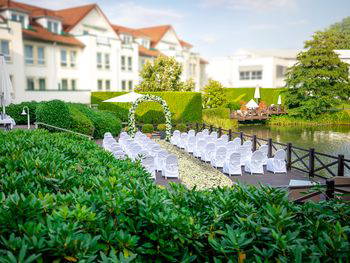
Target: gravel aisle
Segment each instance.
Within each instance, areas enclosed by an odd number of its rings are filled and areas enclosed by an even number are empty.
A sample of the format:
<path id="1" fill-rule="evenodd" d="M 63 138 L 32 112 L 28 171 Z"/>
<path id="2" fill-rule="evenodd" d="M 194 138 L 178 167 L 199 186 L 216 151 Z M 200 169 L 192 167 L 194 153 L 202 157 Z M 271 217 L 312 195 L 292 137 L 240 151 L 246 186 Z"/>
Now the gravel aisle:
<path id="1" fill-rule="evenodd" d="M 198 190 L 207 189 L 220 186 L 232 186 L 233 182 L 227 177 L 219 171 L 215 169 L 208 164 L 204 163 L 197 159 L 193 156 L 182 150 L 163 140 L 157 140 L 158 143 L 165 149 L 171 153 L 175 154 L 178 158 L 180 178 L 183 184 L 187 187 L 191 189 L 196 185 Z"/>

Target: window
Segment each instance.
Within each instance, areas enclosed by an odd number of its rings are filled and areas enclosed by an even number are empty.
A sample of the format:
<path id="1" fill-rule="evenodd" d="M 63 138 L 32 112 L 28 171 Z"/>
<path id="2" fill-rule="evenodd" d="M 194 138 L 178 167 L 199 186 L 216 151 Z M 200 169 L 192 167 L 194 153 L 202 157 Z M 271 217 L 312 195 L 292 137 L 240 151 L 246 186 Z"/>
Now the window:
<path id="1" fill-rule="evenodd" d="M 250 72 L 248 71 L 241 71 L 240 74 L 240 80 L 249 80 L 250 78 Z"/>
<path id="2" fill-rule="evenodd" d="M 83 35 L 89 35 L 89 31 L 87 30 L 83 30 Z"/>
<path id="3" fill-rule="evenodd" d="M 169 46 L 169 50 L 175 50 L 175 46 L 171 45 Z"/>
<path id="4" fill-rule="evenodd" d="M 45 78 L 39 78 L 39 90 L 45 90 L 46 88 L 46 82 Z"/>
<path id="5" fill-rule="evenodd" d="M 66 79 L 62 79 L 61 82 L 61 90 L 68 90 L 68 80 Z"/>
<path id="6" fill-rule="evenodd" d="M 128 35 L 124 35 L 124 44 L 130 44 L 132 41 L 132 37 Z"/>
<path id="7" fill-rule="evenodd" d="M 125 56 L 122 56 L 121 59 L 121 70 L 125 71 L 126 69 L 126 63 Z"/>
<path id="8" fill-rule="evenodd" d="M 277 65 L 276 68 L 276 77 L 279 78 L 283 78 L 285 76 L 286 70 L 287 68 L 283 66 L 279 65 Z"/>
<path id="9" fill-rule="evenodd" d="M 133 81 L 129 81 L 128 84 L 129 91 L 132 91 L 133 85 Z"/>
<path id="10" fill-rule="evenodd" d="M 71 67 L 75 67 L 76 65 L 76 51 L 70 51 L 70 65 Z"/>
<path id="11" fill-rule="evenodd" d="M 254 80 L 261 80 L 262 78 L 262 71 L 252 71 L 251 74 L 251 79 Z"/>
<path id="12" fill-rule="evenodd" d="M 34 63 L 33 50 L 33 46 L 29 45 L 25 45 L 25 63 L 28 64 L 32 64 Z"/>
<path id="13" fill-rule="evenodd" d="M 103 84 L 102 80 L 98 80 L 98 84 L 97 82 L 98 86 L 98 90 L 102 90 L 103 88 Z"/>
<path id="14" fill-rule="evenodd" d="M 109 54 L 105 54 L 105 69 L 109 69 L 110 67 L 110 55 Z"/>
<path id="15" fill-rule="evenodd" d="M 122 82 L 122 90 L 125 91 L 126 89 L 126 82 L 124 79 Z"/>
<path id="16" fill-rule="evenodd" d="M 0 40 L 0 53 L 4 55 L 5 59 L 7 62 L 11 61 L 10 52 L 10 47 L 9 47 L 10 45 L 8 40 Z"/>
<path id="17" fill-rule="evenodd" d="M 73 79 L 71 81 L 71 88 L 72 90 L 76 90 L 76 81 L 77 80 Z"/>
<path id="18" fill-rule="evenodd" d="M 45 63 L 45 59 L 44 48 L 42 47 L 38 47 L 37 50 L 37 57 L 38 61 L 37 59 L 39 65 L 44 65 Z"/>
<path id="19" fill-rule="evenodd" d="M 34 80 L 33 78 L 27 78 L 27 90 L 30 90 L 31 91 L 35 89 L 35 85 Z"/>
<path id="20" fill-rule="evenodd" d="M 97 55 L 97 68 L 102 68 L 102 54 L 98 52 Z"/>
<path id="21" fill-rule="evenodd" d="M 149 40 L 145 39 L 141 39 L 143 40 L 141 42 L 144 47 L 149 48 Z"/>
<path id="22" fill-rule="evenodd" d="M 111 83 L 110 80 L 106 80 L 105 83 L 105 88 L 106 90 L 110 90 Z"/>
<path id="23" fill-rule="evenodd" d="M 66 67 L 67 65 L 67 51 L 65 49 L 61 49 L 61 66 Z"/>
<path id="24" fill-rule="evenodd" d="M 132 57 L 128 57 L 128 71 L 132 71 Z"/>
<path id="25" fill-rule="evenodd" d="M 52 32 L 53 33 L 58 34 L 59 32 L 59 27 L 58 22 L 50 21 L 47 22 L 47 27 L 48 31 Z"/>
<path id="26" fill-rule="evenodd" d="M 11 19 L 12 21 L 16 21 L 21 23 L 22 28 L 25 28 L 25 16 L 21 14 L 13 13 L 11 15 Z"/>

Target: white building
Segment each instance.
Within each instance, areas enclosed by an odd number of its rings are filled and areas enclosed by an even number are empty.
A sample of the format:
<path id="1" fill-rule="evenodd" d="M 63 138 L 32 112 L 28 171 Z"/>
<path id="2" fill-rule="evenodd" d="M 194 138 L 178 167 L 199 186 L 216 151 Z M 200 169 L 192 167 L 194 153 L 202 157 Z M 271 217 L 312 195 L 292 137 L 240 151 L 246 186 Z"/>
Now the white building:
<path id="1" fill-rule="evenodd" d="M 34 100 L 39 101 L 57 99 L 75 102 L 90 103 L 90 91 L 131 91 L 139 81 L 139 71 L 147 59 L 152 59 L 160 55 L 174 56 L 184 67 L 183 80 L 192 78 L 196 84 L 196 90 L 199 90 L 206 80 L 205 73 L 206 62 L 200 58 L 199 54 L 191 52 L 191 45 L 179 39 L 171 26 L 163 26 L 139 29 L 131 29 L 111 24 L 98 5 L 94 4 L 59 10 L 52 10 L 8 0 L 0 0 L 0 52 L 5 55 L 14 88 L 14 99 L 15 103 Z"/>
<path id="2" fill-rule="evenodd" d="M 284 78 L 287 68 L 295 64 L 297 55 L 301 50 L 282 49 L 264 50 L 240 49 L 233 56 L 223 57 L 219 57 L 211 59 L 207 69 L 208 77 L 221 82 L 226 87 L 231 88 L 254 87 L 259 86 L 263 88 L 274 88 L 283 87 L 285 83 Z"/>

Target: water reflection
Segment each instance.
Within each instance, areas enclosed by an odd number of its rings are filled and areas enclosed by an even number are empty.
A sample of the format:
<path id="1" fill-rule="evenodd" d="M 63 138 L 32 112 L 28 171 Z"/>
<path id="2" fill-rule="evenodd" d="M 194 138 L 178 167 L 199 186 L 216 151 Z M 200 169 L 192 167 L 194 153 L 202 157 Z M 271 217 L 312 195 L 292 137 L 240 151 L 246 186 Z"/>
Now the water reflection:
<path id="1" fill-rule="evenodd" d="M 315 148 L 319 152 L 323 152 L 337 156 L 339 154 L 344 154 L 346 159 L 350 159 L 350 126 L 335 126 L 337 125 L 329 126 L 307 127 L 300 126 L 286 127 L 273 126 L 273 127 L 262 125 L 253 125 L 249 126 L 243 126 L 238 129 L 248 134 L 255 134 L 259 137 L 264 138 L 271 138 L 276 141 L 286 143 L 290 142 L 294 145 L 305 148 Z"/>

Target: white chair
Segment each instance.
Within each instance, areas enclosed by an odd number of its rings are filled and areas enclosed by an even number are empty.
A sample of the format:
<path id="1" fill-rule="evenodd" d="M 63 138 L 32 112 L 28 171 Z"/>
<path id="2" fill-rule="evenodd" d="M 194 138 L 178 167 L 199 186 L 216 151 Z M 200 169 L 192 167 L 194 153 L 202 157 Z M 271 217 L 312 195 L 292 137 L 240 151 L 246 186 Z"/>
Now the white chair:
<path id="1" fill-rule="evenodd" d="M 263 153 L 264 157 L 263 164 L 265 165 L 267 164 L 268 156 L 268 145 L 264 144 L 259 147 L 259 151 L 261 151 Z"/>
<path id="2" fill-rule="evenodd" d="M 144 158 L 141 161 L 142 166 L 150 173 L 152 178 L 154 179 L 156 178 L 155 163 L 154 158 L 152 156 L 148 156 Z"/>
<path id="3" fill-rule="evenodd" d="M 159 171 L 163 171 L 165 165 L 165 161 L 167 157 L 169 154 L 166 150 L 162 150 L 158 152 L 156 160 L 156 170 Z"/>
<path id="4" fill-rule="evenodd" d="M 250 159 L 246 160 L 245 165 L 245 171 L 252 174 L 255 173 L 260 174 L 264 174 L 263 164 L 264 158 L 264 153 L 258 150 L 253 153 Z"/>
<path id="5" fill-rule="evenodd" d="M 227 134 L 224 134 L 219 138 L 226 142 L 228 142 L 229 138 Z"/>
<path id="6" fill-rule="evenodd" d="M 164 172 L 164 177 L 167 178 L 179 178 L 179 174 L 178 163 L 177 157 L 174 155 L 168 155 L 165 161 Z"/>
<path id="7" fill-rule="evenodd" d="M 188 139 L 187 144 L 185 148 L 185 150 L 189 153 L 193 153 L 196 145 L 196 137 L 194 136 L 190 136 Z"/>
<path id="8" fill-rule="evenodd" d="M 279 149 L 275 154 L 273 158 L 269 158 L 267 161 L 267 170 L 272 172 L 275 173 L 287 173 L 286 164 L 285 160 L 286 154 L 284 150 L 283 149 Z"/>
<path id="9" fill-rule="evenodd" d="M 231 153 L 230 157 L 225 162 L 223 168 L 223 172 L 230 175 L 242 175 L 241 160 L 240 162 L 241 156 L 240 158 L 240 153 L 236 152 L 232 153 Z"/>
<path id="10" fill-rule="evenodd" d="M 203 135 L 209 135 L 209 130 L 207 129 L 203 129 L 202 132 Z"/>
<path id="11" fill-rule="evenodd" d="M 241 139 L 237 137 L 233 139 L 233 141 L 237 146 L 241 146 Z"/>
<path id="12" fill-rule="evenodd" d="M 177 145 L 179 140 L 180 140 L 180 132 L 179 130 L 175 130 L 173 133 L 173 134 L 170 140 L 171 144 L 176 145 Z"/>
<path id="13" fill-rule="evenodd" d="M 180 139 L 180 140 L 177 146 L 182 149 L 184 149 L 187 143 L 188 138 L 188 134 L 186 133 L 182 133 Z"/>
<path id="14" fill-rule="evenodd" d="M 208 143 L 205 147 L 205 149 L 202 154 L 201 159 L 206 162 L 210 162 L 211 160 L 214 156 L 215 152 L 215 147 L 216 149 L 215 143 Z"/>
<path id="15" fill-rule="evenodd" d="M 147 157 L 148 155 L 149 157 L 149 152 L 147 150 L 143 149 L 137 154 L 137 157 L 136 155 L 135 160 L 141 160 Z"/>
<path id="16" fill-rule="evenodd" d="M 192 129 L 188 131 L 188 136 L 191 137 L 196 135 L 196 134 L 195 130 Z"/>
<path id="17" fill-rule="evenodd" d="M 216 131 L 214 131 L 210 133 L 210 137 L 217 139 L 218 137 L 218 135 Z"/>
<path id="18" fill-rule="evenodd" d="M 193 154 L 194 154 L 195 157 L 201 157 L 201 155 L 206 145 L 206 141 L 202 139 L 198 141 L 197 140 L 196 147 Z"/>
<path id="19" fill-rule="evenodd" d="M 136 159 L 138 155 L 142 150 L 141 146 L 137 145 L 133 145 L 128 152 L 130 154 L 128 154 L 131 159 L 134 160 Z"/>
<path id="20" fill-rule="evenodd" d="M 220 148 L 216 148 L 216 151 L 214 156 L 211 160 L 211 165 L 214 167 L 218 168 L 222 168 L 224 165 L 224 164 L 226 157 L 226 148 L 224 147 L 218 147 Z"/>
<path id="21" fill-rule="evenodd" d="M 241 161 L 241 165 L 244 166 L 246 162 L 246 161 L 250 159 L 252 154 L 251 150 L 249 146 L 245 146 L 243 145 L 238 148 L 238 152 L 240 153 Z"/>
<path id="22" fill-rule="evenodd" d="M 248 140 L 244 142 L 243 145 L 244 146 L 250 147 L 251 150 L 252 148 L 252 141 Z"/>
<path id="23" fill-rule="evenodd" d="M 215 143 L 217 148 L 220 147 L 226 147 L 227 142 L 221 138 L 217 139 Z"/>
<path id="24" fill-rule="evenodd" d="M 126 159 L 127 156 L 126 156 L 125 152 L 121 151 L 115 151 L 117 152 L 113 152 L 114 157 L 119 160 L 123 160 Z"/>
<path id="25" fill-rule="evenodd" d="M 104 134 L 104 138 L 111 137 L 113 138 L 112 134 L 110 132 L 107 132 Z"/>
<path id="26" fill-rule="evenodd" d="M 125 139 L 130 139 L 130 137 L 128 133 L 126 132 L 121 132 L 119 136 L 119 139 L 122 139 L 120 138 Z"/>

